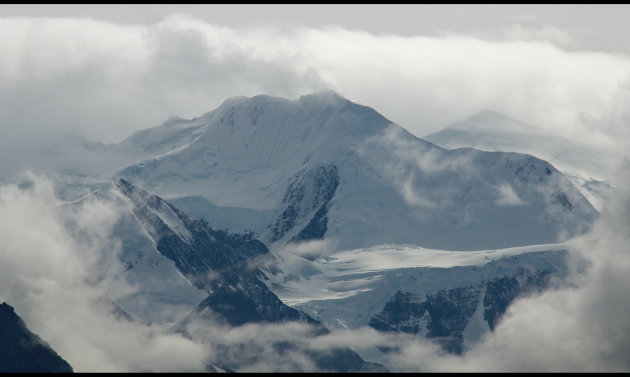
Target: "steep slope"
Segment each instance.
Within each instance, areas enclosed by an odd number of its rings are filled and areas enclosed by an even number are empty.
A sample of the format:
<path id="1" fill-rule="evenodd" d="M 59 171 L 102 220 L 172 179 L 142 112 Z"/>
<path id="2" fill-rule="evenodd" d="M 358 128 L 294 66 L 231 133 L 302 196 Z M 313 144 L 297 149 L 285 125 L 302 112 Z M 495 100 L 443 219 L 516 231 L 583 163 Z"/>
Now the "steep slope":
<path id="1" fill-rule="evenodd" d="M 552 276 L 559 273 L 548 269 L 536 270 L 526 270 L 521 268 L 511 274 L 468 285 L 421 294 L 398 291 L 384 307 L 381 311 L 371 318 L 369 326 L 380 331 L 397 332 L 424 336 L 440 343 L 446 351 L 461 355 L 464 350 L 466 328 L 485 327 L 491 332 L 514 299 L 522 296 L 547 289 Z M 479 318 L 473 318 L 477 311 Z M 478 337 L 480 334 L 470 334 Z M 466 339 L 470 343 L 470 339 Z"/>
<path id="2" fill-rule="evenodd" d="M 45 342 L 27 328 L 23 320 L 17 315 L 12 307 L 4 302 L 0 304 L 0 373 L 43 373 L 50 372 L 73 373 L 72 367 L 62 358 Z"/>
<path id="3" fill-rule="evenodd" d="M 274 265 L 273 257 L 263 243 L 251 238 L 251 234 L 242 235 L 212 230 L 204 221 L 192 219 L 172 205 L 159 197 L 140 189 L 121 179 L 114 184 L 121 194 L 126 198 L 131 209 L 139 222 L 154 242 L 159 253 L 173 261 L 180 272 L 191 284 L 206 292 L 208 296 L 182 320 L 172 328 L 190 337 L 195 337 L 197 333 L 189 330 L 191 326 L 211 327 L 218 326 L 236 327 L 254 323 L 278 323 L 301 322 L 312 326 L 312 337 L 328 334 L 326 328 L 306 314 L 284 304 L 264 283 L 265 276 L 260 266 L 273 271 Z M 387 371 L 379 365 L 366 362 L 350 349 L 338 346 L 330 352 L 315 350 L 306 350 L 303 355 L 313 362 L 321 370 L 342 372 L 361 371 Z M 217 364 L 221 369 L 234 370 L 245 367 L 252 362 L 245 357 L 234 357 L 233 346 L 215 344 L 219 340 L 200 338 L 201 341 L 212 342 L 214 347 L 218 347 L 219 359 L 225 359 Z M 282 348 L 292 346 L 280 342 L 272 346 Z"/>
<path id="4" fill-rule="evenodd" d="M 348 250 L 306 263 L 312 272 L 278 282 L 275 291 L 282 300 L 319 320 L 331 329 L 359 329 L 368 326 L 380 331 L 408 334 L 436 342 L 447 352 L 462 354 L 475 345 L 484 335 L 493 330 L 513 301 L 517 298 L 536 293 L 562 283 L 568 272 L 566 244 L 552 244 L 483 251 L 450 251 L 426 249 L 409 245 L 387 245 L 366 249 Z M 374 361 L 390 366 L 382 352 L 388 353 L 387 349 L 368 348 L 355 350 L 367 360 Z M 305 271 L 305 267 L 299 266 L 295 270 Z"/>
<path id="5" fill-rule="evenodd" d="M 205 219 L 212 226 L 234 226 L 239 230 L 249 228 L 274 250 L 291 243 L 322 239 L 331 239 L 331 251 L 389 243 L 410 243 L 439 249 L 470 250 L 555 242 L 583 232 L 596 216 L 596 211 L 566 177 L 549 164 L 532 156 L 513 153 L 492 153 L 469 149 L 447 150 L 415 137 L 369 108 L 355 104 L 331 92 L 322 92 L 292 101 L 266 96 L 230 99 L 215 110 L 192 121 L 177 121 L 169 127 L 191 133 L 179 139 L 194 140 L 166 154 L 145 160 L 121 171 L 119 176 L 177 203 L 184 211 L 209 215 Z M 223 215 L 247 214 L 247 220 L 220 223 L 215 215 L 219 208 Z M 152 140 L 152 130 L 147 130 L 143 135 Z"/>
<path id="6" fill-rule="evenodd" d="M 373 134 L 386 126 L 389 122 L 371 109 L 353 104 L 331 92 L 302 97 L 297 102 L 266 96 L 258 96 L 251 98 L 235 98 L 228 100 L 215 110 L 201 117 L 205 122 L 203 136 L 182 150 L 167 156 L 152 158 L 124 170 L 121 174 L 167 198 L 198 195 L 207 199 L 214 205 L 242 207 L 256 209 L 273 209 L 282 198 L 290 178 L 302 168 L 322 165 L 329 161 L 338 160 L 348 154 L 347 147 L 356 144 L 355 138 Z"/>
<path id="7" fill-rule="evenodd" d="M 128 200 L 133 212 L 155 244 L 159 253 L 175 262 L 176 267 L 187 280 L 196 287 L 207 292 L 210 296 L 204 300 L 196 310 L 197 314 L 205 308 L 210 308 L 213 312 L 218 314 L 231 325 L 240 325 L 248 322 L 265 320 L 269 322 L 287 320 L 315 321 L 293 309 L 286 306 L 269 291 L 259 278 L 264 277 L 258 266 L 265 264 L 267 258 L 272 258 L 264 244 L 246 235 L 230 234 L 223 231 L 216 231 L 206 226 L 203 221 L 194 220 L 160 198 L 136 187 L 121 179 L 115 185 Z M 244 307 L 251 310 L 242 311 Z"/>

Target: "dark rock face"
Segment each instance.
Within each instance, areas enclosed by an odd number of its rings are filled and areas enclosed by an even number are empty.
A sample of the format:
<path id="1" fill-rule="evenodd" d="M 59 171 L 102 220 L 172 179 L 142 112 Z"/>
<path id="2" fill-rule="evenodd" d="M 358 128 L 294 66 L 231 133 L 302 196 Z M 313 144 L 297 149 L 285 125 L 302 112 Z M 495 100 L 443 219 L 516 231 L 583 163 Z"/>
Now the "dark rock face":
<path id="1" fill-rule="evenodd" d="M 534 271 L 519 269 L 515 274 L 496 278 L 465 287 L 451 289 L 428 293 L 397 292 L 385 306 L 382 311 L 371 318 L 369 326 L 380 331 L 401 332 L 411 334 L 422 334 L 440 344 L 445 351 L 460 355 L 464 350 L 464 342 L 463 333 L 469 321 L 476 311 L 479 304 L 483 304 L 483 317 L 492 331 L 513 300 L 521 296 L 547 288 L 553 275 L 550 270 Z"/>
<path id="2" fill-rule="evenodd" d="M 463 332 L 470 318 L 474 313 L 481 295 L 482 285 L 474 285 L 467 287 L 439 291 L 435 293 L 424 295 L 419 295 L 408 292 L 397 292 L 393 298 L 380 313 L 372 318 L 369 325 L 377 330 L 401 332 L 412 334 L 417 334 L 423 330 L 427 338 L 436 338 L 447 351 L 458 354 L 463 352 Z M 422 328 L 423 323 L 426 323 L 426 329 Z"/>
<path id="3" fill-rule="evenodd" d="M 122 179 L 117 184 L 122 193 L 133 199 L 135 215 L 146 225 L 160 253 L 175 262 L 177 269 L 195 286 L 210 294 L 191 314 L 189 318 L 197 318 L 207 309 L 220 316 L 227 324 L 235 326 L 251 322 L 275 322 L 287 320 L 303 320 L 313 323 L 318 323 L 304 314 L 283 304 L 265 285 L 260 279 L 265 277 L 258 265 L 271 257 L 267 248 L 262 242 L 251 238 L 251 235 L 242 235 L 213 230 L 202 221 L 191 218 L 160 198 L 133 186 Z M 172 211 L 184 225 L 190 235 L 189 239 L 184 239 L 170 228 L 157 213 Z"/>
<path id="4" fill-rule="evenodd" d="M 486 289 L 486 293 L 483 300 L 484 310 L 484 319 L 488 324 L 492 331 L 501 317 L 505 312 L 512 301 L 518 297 L 529 293 L 542 290 L 548 287 L 552 275 L 550 271 L 546 270 L 538 272 L 532 272 L 521 269 L 517 274 L 500 278 L 496 278 L 487 282 Z"/>
<path id="5" fill-rule="evenodd" d="M 271 261 L 272 257 L 265 245 L 248 234 L 242 235 L 213 230 L 202 220 L 192 219 L 169 203 L 158 197 L 140 189 L 121 179 L 116 184 L 119 190 L 132 201 L 134 213 L 156 243 L 157 250 L 163 255 L 174 261 L 179 271 L 193 284 L 210 294 L 183 321 L 175 326 L 174 330 L 189 336 L 188 327 L 192 322 L 210 325 L 218 323 L 234 327 L 252 323 L 282 323 L 297 321 L 311 325 L 313 337 L 330 333 L 322 324 L 304 313 L 285 305 L 264 283 L 265 276 L 259 266 Z M 340 347 L 327 351 L 304 349 L 304 354 L 321 370 L 340 372 L 387 372 L 381 365 L 365 362 L 358 354 L 348 348 Z M 244 364 L 253 363 L 257 360 L 245 360 L 234 350 L 234 345 L 226 346 L 212 344 L 220 358 L 224 360 L 218 367 L 227 370 L 237 370 Z M 160 214 L 175 214 L 189 235 L 184 237 L 161 218 Z M 270 345 L 279 349 L 296 347 L 291 344 L 277 342 Z M 331 198 L 333 194 L 320 196 Z M 249 347 L 245 343 L 240 347 Z"/>
<path id="6" fill-rule="evenodd" d="M 51 372 L 72 373 L 73 371 L 70 365 L 62 358 L 46 343 L 35 334 L 28 329 L 22 319 L 17 315 L 12 307 L 3 302 L 0 306 L 0 373 L 15 372 L 34 373 Z"/>
<path id="7" fill-rule="evenodd" d="M 380 331 L 387 331 L 402 332 L 412 334 L 416 334 L 420 331 L 422 326 L 420 322 L 427 310 L 427 302 L 420 297 L 410 292 L 404 292 L 398 291 L 391 300 L 385 306 L 383 310 L 371 319 L 369 326 Z"/>
<path id="8" fill-rule="evenodd" d="M 277 220 L 272 225 L 271 242 L 276 241 L 280 239 L 303 219 L 312 216 L 308 224 L 290 240 L 296 242 L 323 238 L 327 230 L 328 217 L 327 215 L 330 202 L 334 195 L 339 184 L 338 168 L 334 165 L 328 165 L 306 172 L 300 172 L 293 178 L 286 191 L 282 202 L 285 208 Z"/>
<path id="9" fill-rule="evenodd" d="M 435 294 L 427 295 L 427 309 L 431 319 L 427 327 L 428 331 L 427 336 L 428 338 L 449 336 L 455 333 L 461 334 L 470 318 L 474 312 L 481 293 L 481 287 L 477 286 L 471 286 L 463 288 L 457 288 L 446 291 L 440 291 Z"/>

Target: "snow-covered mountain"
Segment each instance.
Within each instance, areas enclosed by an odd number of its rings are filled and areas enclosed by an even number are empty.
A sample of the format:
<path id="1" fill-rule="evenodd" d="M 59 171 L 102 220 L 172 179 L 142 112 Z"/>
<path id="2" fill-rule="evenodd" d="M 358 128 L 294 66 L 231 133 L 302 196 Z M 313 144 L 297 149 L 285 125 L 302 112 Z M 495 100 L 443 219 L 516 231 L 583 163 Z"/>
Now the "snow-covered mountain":
<path id="1" fill-rule="evenodd" d="M 436 341 L 449 352 L 462 353 L 476 344 L 486 332 L 492 331 L 512 301 L 518 297 L 540 291 L 561 282 L 567 273 L 566 244 L 550 244 L 494 250 L 474 251 L 450 251 L 426 249 L 410 245 L 383 245 L 366 249 L 347 250 L 307 263 L 309 267 L 299 266 L 296 271 L 309 271 L 300 275 L 295 271 L 293 278 L 278 282 L 275 291 L 282 300 L 319 320 L 334 331 L 338 329 L 359 329 L 367 325 L 380 331 L 407 333 Z M 373 349 L 356 350 L 369 360 L 388 364 L 381 352 Z M 285 272 L 291 272 L 291 267 L 285 267 Z"/>
<path id="2" fill-rule="evenodd" d="M 518 152 L 530 154 L 550 162 L 570 179 L 598 210 L 614 190 L 614 173 L 608 168 L 621 158 L 608 150 L 597 149 L 585 143 L 568 139 L 543 129 L 526 124 L 492 111 L 484 110 L 466 119 L 452 124 L 440 131 L 423 137 L 425 139 L 443 147 L 451 149 L 455 148 L 470 147 L 490 151 Z"/>
<path id="3" fill-rule="evenodd" d="M 303 259 L 293 254 L 271 253 L 264 244 L 248 236 L 213 230 L 202 220 L 193 219 L 166 201 L 121 179 L 115 182 L 114 192 L 123 198 L 141 231 L 125 220 L 123 225 L 130 230 L 123 243 L 123 256 L 128 264 L 138 239 L 148 238 L 153 246 L 153 259 L 176 268 L 178 277 L 189 284 L 187 290 L 163 269 L 148 272 L 145 280 L 132 272 L 138 265 L 130 264 L 126 273 L 137 282 L 150 281 L 158 275 L 166 281 L 155 287 L 149 286 L 131 296 L 116 299 L 121 308 L 143 320 L 162 317 L 176 308 L 190 311 L 174 322 L 172 328 L 189 336 L 190 325 L 210 327 L 219 325 L 238 326 L 254 323 L 284 323 L 288 321 L 304 322 L 318 329 L 312 336 L 326 335 L 329 329 L 356 329 L 366 326 L 382 331 L 406 333 L 435 340 L 450 352 L 460 353 L 475 344 L 484 333 L 492 330 L 512 301 L 521 295 L 547 288 L 552 279 L 562 279 L 566 272 L 565 244 L 535 245 L 497 250 L 465 251 L 432 250 L 410 245 L 389 245 L 344 251 L 312 261 Z M 339 348 L 333 361 L 326 353 L 309 353 L 321 368 L 335 371 L 378 370 L 379 366 L 365 362 L 350 349 Z M 359 354 L 366 360 L 387 364 L 387 355 L 376 349 L 358 349 Z M 223 369 L 236 370 L 245 359 L 233 359 L 219 365 Z M 134 306 L 135 300 L 152 303 L 151 314 Z M 185 294 L 202 291 L 205 298 L 190 306 L 197 295 Z M 177 307 L 172 301 L 183 294 Z M 228 346 L 225 354 L 233 355 Z"/>
<path id="4" fill-rule="evenodd" d="M 70 206 L 94 194 L 117 204 L 120 217 L 112 235 L 121 241 L 120 261 L 127 267 L 120 277 L 134 289 L 112 298 L 119 309 L 140 321 L 166 324 L 189 337 L 202 336 L 190 329 L 200 324 L 202 329 L 293 322 L 314 326 L 314 338 L 340 328 L 356 329 L 369 326 L 380 331 L 399 332 L 434 339 L 450 352 L 461 353 L 494 327 L 511 301 L 521 295 L 545 288 L 566 273 L 564 241 L 586 232 L 598 213 L 567 176 L 547 162 L 531 155 L 504 151 L 489 152 L 471 148 L 446 149 L 412 135 L 372 109 L 347 100 L 332 92 L 324 92 L 289 100 L 267 96 L 230 98 L 215 110 L 191 120 L 172 118 L 157 127 L 140 131 L 118 144 L 79 143 L 64 157 L 39 165 L 61 185 L 60 193 Z M 299 354 L 326 371 L 379 371 L 387 361 L 386 350 L 337 348 L 333 354 L 312 350 Z M 212 364 L 219 369 L 237 370 L 249 361 L 235 356 L 233 345 L 218 349 L 224 360 Z M 498 128 L 504 118 L 484 112 L 474 122 Z M 516 123 L 514 134 L 549 136 Z"/>
<path id="5" fill-rule="evenodd" d="M 322 324 L 300 311 L 285 305 L 265 284 L 266 276 L 261 268 L 273 272 L 276 264 L 266 245 L 247 234 L 234 234 L 209 228 L 204 221 L 192 219 L 171 204 L 121 179 L 115 182 L 115 190 L 125 199 L 138 224 L 145 230 L 135 238 L 148 237 L 155 246 L 155 253 L 173 263 L 179 275 L 193 287 L 205 292 L 205 298 L 198 301 L 185 317 L 181 318 L 172 326 L 173 330 L 195 338 L 202 342 L 211 342 L 216 348 L 218 339 L 200 336 L 195 332 L 189 330 L 191 326 L 206 328 L 227 326 L 236 327 L 254 323 L 278 323 L 299 322 L 312 326 L 314 338 L 330 332 Z M 364 371 L 387 371 L 382 366 L 364 361 L 353 351 L 345 347 L 335 347 L 331 353 L 308 349 L 302 356 L 311 360 L 319 370 L 341 372 Z M 248 356 L 234 357 L 234 346 L 223 346 L 224 355 L 214 355 L 213 364 L 227 370 L 237 370 L 246 366 L 249 361 Z M 168 313 L 171 309 L 168 303 L 154 301 L 154 310 Z M 176 285 L 177 291 L 169 290 L 166 284 L 162 284 L 163 296 L 175 296 L 183 290 Z M 287 344 L 278 344 L 277 347 L 287 347 Z"/>
<path id="6" fill-rule="evenodd" d="M 548 163 L 532 156 L 514 153 L 493 153 L 470 149 L 447 150 L 413 136 L 372 109 L 349 101 L 332 92 L 322 92 L 293 101 L 266 96 L 231 98 L 215 110 L 191 121 L 174 119 L 159 128 L 141 131 L 122 143 L 126 149 L 154 150 L 157 154 L 122 170 L 120 176 L 169 200 L 191 215 L 204 218 L 211 226 L 236 230 L 250 229 L 256 232 L 262 241 L 274 249 L 291 242 L 328 239 L 331 251 L 389 243 L 409 243 L 438 249 L 467 250 L 506 247 L 555 242 L 585 230 L 596 215 L 596 211 L 565 176 Z"/>

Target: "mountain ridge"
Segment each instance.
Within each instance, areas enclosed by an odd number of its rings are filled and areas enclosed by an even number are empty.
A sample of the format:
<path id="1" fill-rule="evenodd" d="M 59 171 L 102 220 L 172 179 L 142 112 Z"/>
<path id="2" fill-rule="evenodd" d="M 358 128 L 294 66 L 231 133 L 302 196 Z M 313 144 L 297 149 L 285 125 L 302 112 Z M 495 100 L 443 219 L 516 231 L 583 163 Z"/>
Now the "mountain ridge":
<path id="1" fill-rule="evenodd" d="M 15 312 L 14 308 L 3 301 L 0 305 L 0 372 L 5 373 L 45 373 L 49 372 L 66 373 L 73 373 L 72 367 L 61 357 L 44 341 L 40 337 L 29 330 L 24 322 Z"/>
<path id="2" fill-rule="evenodd" d="M 553 166 L 532 156 L 520 154 L 446 149 L 411 134 L 368 107 L 356 104 L 331 91 L 292 100 L 262 95 L 249 98 L 239 97 L 226 100 L 220 107 L 194 120 L 204 119 L 205 123 L 186 128 L 197 133 L 193 141 L 162 155 L 150 158 L 122 170 L 116 175 L 171 200 L 177 200 L 185 212 L 199 212 L 198 208 L 187 207 L 188 198 L 199 197 L 207 201 L 208 213 L 213 208 L 238 207 L 258 211 L 261 216 L 254 230 L 266 244 L 281 246 L 298 240 L 336 238 L 340 249 L 396 242 L 413 243 L 428 247 L 458 250 L 504 247 L 554 242 L 564 232 L 570 235 L 578 234 L 586 228 L 579 224 L 580 217 L 587 223 L 597 215 L 590 205 Z M 305 191 L 297 196 L 289 192 L 302 181 L 325 179 L 315 173 L 333 165 L 339 182 L 325 207 L 312 208 L 309 203 L 320 200 Z M 531 223 L 519 222 L 504 226 L 500 223 L 523 215 L 523 209 Z M 390 232 L 382 228 L 385 218 L 401 218 Z M 288 221 L 286 216 L 295 217 L 279 238 L 277 224 Z M 458 239 L 447 235 L 449 228 L 459 232 Z M 556 206 L 561 203 L 569 203 L 564 214 Z M 298 207 L 303 212 L 288 215 Z M 536 175 L 531 181 L 525 175 Z"/>

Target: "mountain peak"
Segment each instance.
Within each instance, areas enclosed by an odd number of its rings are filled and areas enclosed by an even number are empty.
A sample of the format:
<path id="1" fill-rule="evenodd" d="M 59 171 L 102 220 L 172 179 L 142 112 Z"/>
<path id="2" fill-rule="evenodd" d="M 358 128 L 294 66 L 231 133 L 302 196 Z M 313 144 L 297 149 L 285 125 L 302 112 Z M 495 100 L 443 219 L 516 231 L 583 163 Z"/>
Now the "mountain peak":
<path id="1" fill-rule="evenodd" d="M 450 127 L 456 126 L 461 126 L 465 125 L 470 127 L 471 123 L 485 128 L 495 126 L 500 126 L 501 128 L 522 129 L 535 130 L 536 127 L 523 123 L 504 114 L 494 111 L 485 109 L 460 122 L 457 122 Z"/>
<path id="2" fill-rule="evenodd" d="M 225 100 L 217 109 L 223 109 L 251 105 L 259 106 L 262 105 L 270 105 L 276 103 L 283 103 L 287 104 L 294 103 L 305 105 L 326 106 L 327 105 L 335 107 L 339 107 L 347 104 L 351 104 L 352 102 L 332 90 L 327 89 L 309 94 L 301 95 L 298 99 L 293 101 L 285 98 L 264 94 L 256 95 L 252 97 L 240 96 L 231 97 Z"/>
<path id="3" fill-rule="evenodd" d="M 455 122 L 442 130 L 433 134 L 424 136 L 424 138 L 437 144 L 450 148 L 455 146 L 443 143 L 454 137 L 452 132 L 463 132 L 467 134 L 471 133 L 492 135 L 494 139 L 508 135 L 527 135 L 552 136 L 551 133 L 545 130 L 516 120 L 506 115 L 492 110 L 485 109 L 463 120 Z"/>
<path id="4" fill-rule="evenodd" d="M 333 105 L 343 105 L 353 103 L 333 90 L 328 89 L 306 95 L 299 96 L 299 101 L 303 103 L 309 103 L 313 102 L 320 103 L 325 103 Z"/>
<path id="5" fill-rule="evenodd" d="M 507 121 L 517 122 L 517 121 L 509 117 L 504 114 L 488 109 L 484 109 L 473 115 L 468 118 L 469 120 L 480 121 L 496 120 Z"/>

